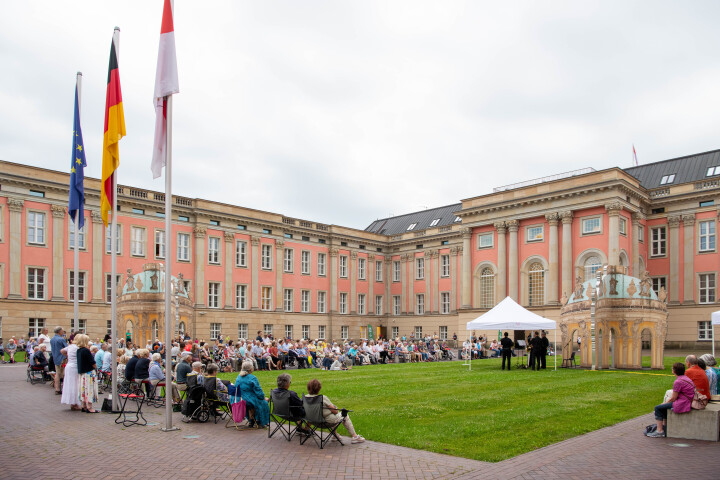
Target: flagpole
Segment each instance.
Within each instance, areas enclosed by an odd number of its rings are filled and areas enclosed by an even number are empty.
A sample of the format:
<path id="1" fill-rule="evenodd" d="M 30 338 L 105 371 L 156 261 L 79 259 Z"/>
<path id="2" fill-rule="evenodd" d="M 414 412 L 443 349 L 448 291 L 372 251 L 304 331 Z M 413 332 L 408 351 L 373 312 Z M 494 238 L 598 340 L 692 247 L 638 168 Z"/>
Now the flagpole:
<path id="1" fill-rule="evenodd" d="M 74 325 L 77 329 L 79 326 L 79 240 L 80 234 L 79 223 L 80 207 L 75 211 L 74 226 L 74 271 L 73 275 L 74 281 Z M 76 78 L 76 85 L 78 101 L 78 121 L 80 124 L 81 100 L 82 73 L 77 71 Z M 81 203 L 85 199 L 80 199 Z"/>
<path id="2" fill-rule="evenodd" d="M 112 208 L 111 213 L 112 217 L 110 237 L 111 241 L 111 343 L 112 341 L 111 350 L 112 354 L 111 358 L 112 372 L 111 376 L 112 382 L 112 412 L 119 411 L 119 404 L 117 378 L 117 327 L 116 323 L 117 307 L 117 287 L 116 283 L 117 269 L 116 261 L 117 223 L 116 215 L 117 209 L 117 169 L 112 173 Z M 119 64 L 119 45 L 120 27 L 114 27 L 113 40 L 117 60 Z"/>
<path id="3" fill-rule="evenodd" d="M 165 382 L 166 388 L 165 415 L 166 419 L 164 431 L 179 430 L 172 426 L 172 404 L 171 399 L 173 390 L 172 383 L 171 332 L 171 322 L 174 318 L 172 315 L 171 306 L 172 284 L 171 279 L 172 237 L 173 237 L 171 228 L 172 222 L 172 94 L 164 97 L 166 109 L 166 138 L 165 155 L 166 159 L 165 172 Z"/>

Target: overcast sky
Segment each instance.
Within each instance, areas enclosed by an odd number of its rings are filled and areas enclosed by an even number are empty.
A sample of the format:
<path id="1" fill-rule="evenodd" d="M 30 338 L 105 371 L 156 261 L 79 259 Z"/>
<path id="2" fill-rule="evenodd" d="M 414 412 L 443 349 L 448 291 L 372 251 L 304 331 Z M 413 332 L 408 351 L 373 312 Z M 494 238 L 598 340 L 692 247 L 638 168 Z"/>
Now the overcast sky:
<path id="1" fill-rule="evenodd" d="M 720 148 L 720 1 L 483 2 L 479 1 L 201 1 L 176 0 L 175 25 L 180 91 L 174 98 L 173 193 L 259 209 L 310 220 L 364 229 L 375 219 L 454 203 L 464 198 L 490 193 L 494 187 L 585 167 L 602 168 L 631 166 L 633 142 L 641 164 Z M 100 178 L 108 58 L 113 27 L 121 27 L 119 66 L 128 135 L 120 142 L 119 183 L 163 192 L 163 179 L 152 180 L 150 168 L 154 128 L 153 92 L 163 0 L 112 1 L 33 1 L 4 1 L 0 10 L 0 159 L 63 171 L 70 170 L 74 73 L 83 71 L 82 122 L 88 164 L 85 175 Z"/>

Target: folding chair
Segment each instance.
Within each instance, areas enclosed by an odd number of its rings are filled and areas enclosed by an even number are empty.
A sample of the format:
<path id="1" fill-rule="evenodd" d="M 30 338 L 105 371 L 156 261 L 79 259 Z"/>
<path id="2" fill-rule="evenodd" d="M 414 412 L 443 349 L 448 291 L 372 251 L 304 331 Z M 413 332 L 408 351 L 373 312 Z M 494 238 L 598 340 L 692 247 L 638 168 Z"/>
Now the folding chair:
<path id="1" fill-rule="evenodd" d="M 268 430 L 268 438 L 271 438 L 276 432 L 280 431 L 285 438 L 289 442 L 297 432 L 297 427 L 293 424 L 300 419 L 292 416 L 290 412 L 289 395 L 289 390 L 278 389 L 271 391 L 270 407 L 270 420 L 271 424 Z M 277 425 L 272 429 L 272 421 Z"/>
<path id="2" fill-rule="evenodd" d="M 130 391 L 127 393 L 119 393 L 119 396 L 122 402 L 121 410 L 118 416 L 115 420 L 116 425 L 121 423 L 125 427 L 133 425 L 139 425 L 144 426 L 148 424 L 142 413 L 142 407 L 146 397 L 143 388 L 142 381 L 135 381 L 130 383 Z M 134 401 L 136 408 L 134 409 L 128 409 L 127 407 L 128 400 Z"/>
<path id="3" fill-rule="evenodd" d="M 211 414 L 213 415 L 214 423 L 217 424 L 219 420 L 226 419 L 225 427 L 230 428 L 233 426 L 237 429 L 240 429 L 240 424 L 235 422 L 232 416 L 232 411 L 230 401 L 220 400 L 218 394 L 219 392 L 215 389 L 216 381 L 216 376 L 206 376 L 203 385 L 205 389 L 207 405 Z M 230 425 L 231 421 L 234 425 Z"/>
<path id="4" fill-rule="evenodd" d="M 321 450 L 333 437 L 342 445 L 344 445 L 342 441 L 337 434 L 336 431 L 340 424 L 342 424 L 342 419 L 335 424 L 326 422 L 323 413 L 323 396 L 319 395 L 314 397 L 309 397 L 303 396 L 303 406 L 305 410 L 305 415 L 304 420 L 310 428 L 310 434 L 301 438 L 300 443 L 304 444 L 308 438 L 312 437 Z M 323 430 L 327 430 L 327 435 L 323 438 Z"/>
<path id="5" fill-rule="evenodd" d="M 561 368 L 575 368 L 576 366 L 575 352 L 573 350 L 570 357 L 568 358 L 563 358 L 562 365 L 561 363 Z"/>

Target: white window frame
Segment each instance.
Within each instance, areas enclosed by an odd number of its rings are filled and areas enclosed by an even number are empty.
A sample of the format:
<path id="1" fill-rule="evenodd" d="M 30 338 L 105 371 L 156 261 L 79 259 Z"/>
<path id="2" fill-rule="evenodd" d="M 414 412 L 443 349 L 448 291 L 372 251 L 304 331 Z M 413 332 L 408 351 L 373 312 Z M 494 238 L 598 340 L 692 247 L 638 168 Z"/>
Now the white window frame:
<path id="1" fill-rule="evenodd" d="M 273 307 L 272 297 L 272 293 L 273 288 L 270 286 L 261 286 L 261 310 L 266 311 L 272 311 Z"/>
<path id="2" fill-rule="evenodd" d="M 130 252 L 133 257 L 146 257 L 146 228 L 138 226 L 131 226 L 131 243 L 130 241 L 131 248 Z"/>
<path id="3" fill-rule="evenodd" d="M 665 257 L 667 254 L 667 230 L 666 226 L 662 225 L 660 226 L 652 227 L 650 230 L 650 258 Z M 660 238 L 660 234 L 662 231 L 662 238 Z M 658 237 L 656 240 L 656 233 L 657 232 Z"/>
<path id="4" fill-rule="evenodd" d="M 326 276 L 326 268 L 327 264 L 326 260 L 327 256 L 326 253 L 318 253 L 317 256 L 317 272 L 318 276 Z"/>
<path id="5" fill-rule="evenodd" d="M 263 327 L 263 333 L 268 336 L 273 335 L 273 325 L 271 324 L 264 324 Z"/>
<path id="6" fill-rule="evenodd" d="M 382 315 L 383 309 L 383 296 L 381 295 L 376 295 L 375 298 L 375 315 Z"/>
<path id="7" fill-rule="evenodd" d="M 26 221 L 27 225 L 26 229 L 27 233 L 27 244 L 32 245 L 46 245 L 47 241 L 47 216 L 46 212 L 31 210 L 27 210 L 26 215 Z"/>
<path id="8" fill-rule="evenodd" d="M 208 308 L 219 308 L 220 302 L 220 296 L 221 286 L 220 282 L 208 282 L 208 286 L 207 299 L 208 305 L 207 303 Z"/>
<path id="9" fill-rule="evenodd" d="M 285 338 L 290 338 L 290 339 L 294 338 L 293 331 L 293 325 L 287 324 L 285 326 L 284 335 L 285 333 Z"/>
<path id="10" fill-rule="evenodd" d="M 417 223 L 413 223 L 408 226 L 406 231 L 410 231 L 414 230 L 414 229 L 417 225 Z"/>
<path id="11" fill-rule="evenodd" d="M 339 263 L 338 261 L 339 269 L 339 277 L 342 278 L 347 278 L 348 276 L 348 256 L 346 255 L 339 255 Z"/>
<path id="12" fill-rule="evenodd" d="M 347 340 L 349 337 L 349 327 L 347 326 L 341 326 L 341 339 L 343 340 Z"/>
<path id="13" fill-rule="evenodd" d="M 122 255 L 122 224 L 116 224 L 116 255 Z M 105 254 L 111 254 L 110 241 L 111 241 L 110 234 L 111 224 L 105 229 Z"/>
<path id="14" fill-rule="evenodd" d="M 217 339 L 221 334 L 221 323 L 213 322 L 214 323 L 210 323 L 210 339 L 213 340 Z"/>
<path id="15" fill-rule="evenodd" d="M 87 320 L 85 319 L 78 319 L 77 325 L 75 322 L 75 318 L 71 318 L 71 331 L 76 332 L 83 331 L 81 332 L 86 332 L 87 326 Z M 108 331 L 108 333 L 112 333 L 110 332 Z"/>
<path id="16" fill-rule="evenodd" d="M 285 248 L 283 256 L 283 269 L 284 273 L 294 273 L 294 249 L 290 248 Z"/>
<path id="17" fill-rule="evenodd" d="M 401 280 L 401 262 L 399 261 L 393 261 L 393 282 L 400 282 Z"/>
<path id="18" fill-rule="evenodd" d="M 272 245 L 268 244 L 261 244 L 261 270 L 272 270 Z"/>
<path id="19" fill-rule="evenodd" d="M 165 230 L 156 229 L 154 233 L 154 253 L 156 259 L 165 259 Z"/>
<path id="20" fill-rule="evenodd" d="M 340 292 L 339 294 L 338 309 L 339 313 L 342 314 L 347 314 L 348 312 L 348 293 L 346 292 Z"/>
<path id="21" fill-rule="evenodd" d="M 190 234 L 185 232 L 178 232 L 177 237 L 177 261 L 182 262 L 190 262 Z"/>
<path id="22" fill-rule="evenodd" d="M 47 293 L 47 276 L 48 268 L 28 266 L 26 269 L 26 288 L 27 298 L 30 300 L 45 300 Z M 40 272 L 42 276 L 42 280 L 38 282 L 38 275 Z M 41 290 L 41 295 L 37 294 Z M 30 276 L 32 271 L 32 277 Z"/>
<path id="23" fill-rule="evenodd" d="M 581 219 L 581 236 L 602 234 L 603 230 L 603 220 L 601 215 L 594 216 L 586 217 Z M 593 228 L 588 228 L 588 225 L 592 225 Z"/>
<path id="24" fill-rule="evenodd" d="M 304 313 L 310 313 L 310 290 L 301 290 L 301 312 Z"/>
<path id="25" fill-rule="evenodd" d="M 484 232 L 486 233 L 481 233 L 477 235 L 477 249 L 489 249 L 494 247 L 494 232 Z"/>
<path id="26" fill-rule="evenodd" d="M 668 291 L 667 282 L 667 276 L 654 276 L 656 277 L 651 277 L 651 285 L 656 294 L 658 294 L 660 289 L 660 287 L 664 287 L 666 292 Z"/>
<path id="27" fill-rule="evenodd" d="M 702 273 L 698 273 L 698 304 L 712 304 L 716 302 L 717 296 L 717 274 L 714 272 L 706 272 Z"/>
<path id="28" fill-rule="evenodd" d="M 112 275 L 111 273 L 105 273 L 105 303 L 111 303 Z M 120 293 L 122 290 L 122 274 L 116 274 L 116 280 L 117 284 L 116 289 L 116 293 Z"/>
<path id="29" fill-rule="evenodd" d="M 375 261 L 375 281 L 378 282 L 382 282 L 383 280 L 383 261 Z"/>
<path id="30" fill-rule="evenodd" d="M 357 314 L 360 315 L 365 315 L 366 313 L 366 295 L 364 294 L 358 294 L 357 297 Z"/>
<path id="31" fill-rule="evenodd" d="M 712 220 L 700 221 L 698 227 L 698 252 L 714 252 L 716 249 L 716 228 L 715 221 L 713 218 Z"/>
<path id="32" fill-rule="evenodd" d="M 429 226 L 432 227 L 436 226 L 439 223 L 440 219 L 441 218 L 436 218 L 438 219 L 433 219 Z"/>
<path id="33" fill-rule="evenodd" d="M 290 313 L 294 311 L 294 290 L 286 288 L 283 291 L 283 310 Z"/>
<path id="34" fill-rule="evenodd" d="M 395 326 L 393 326 L 391 330 L 392 334 L 391 338 L 394 339 L 398 338 L 399 334 L 399 327 Z"/>
<path id="35" fill-rule="evenodd" d="M 220 237 L 212 236 L 208 236 L 208 260 L 207 258 L 208 264 L 216 265 L 220 264 Z"/>
<path id="36" fill-rule="evenodd" d="M 45 318 L 30 318 L 28 323 L 29 327 L 29 333 L 31 337 L 38 337 L 45 326 Z"/>
<path id="37" fill-rule="evenodd" d="M 319 325 L 318 328 L 318 339 L 326 340 L 326 326 L 324 325 Z"/>
<path id="38" fill-rule="evenodd" d="M 301 275 L 310 275 L 311 271 L 311 265 L 312 255 L 311 251 L 307 250 L 301 250 Z"/>
<path id="39" fill-rule="evenodd" d="M 713 337 L 712 326 L 711 321 L 708 320 L 704 321 L 697 321 L 698 327 L 698 341 L 712 341 Z"/>
<path id="40" fill-rule="evenodd" d="M 425 277 L 425 266 L 424 257 L 417 257 L 415 260 L 415 274 L 416 272 L 415 279 L 418 280 L 423 280 Z"/>
<path id="41" fill-rule="evenodd" d="M 450 304 L 451 297 L 450 296 L 450 292 L 441 292 L 440 295 L 441 314 L 450 314 L 451 307 Z"/>
<path id="42" fill-rule="evenodd" d="M 305 340 L 308 340 L 310 337 L 310 325 L 301 325 L 301 338 Z"/>
<path id="43" fill-rule="evenodd" d="M 393 315 L 397 316 L 401 315 L 402 309 L 401 296 L 399 295 L 395 295 L 391 298 L 393 298 Z"/>
<path id="44" fill-rule="evenodd" d="M 367 260 L 364 258 L 358 257 L 357 260 L 357 264 L 358 280 L 362 281 L 366 280 Z"/>
<path id="45" fill-rule="evenodd" d="M 423 338 L 422 326 L 415 326 L 414 329 L 414 334 L 416 339 L 420 339 Z"/>
<path id="46" fill-rule="evenodd" d="M 627 236 L 627 219 L 622 216 L 620 216 L 619 220 L 619 224 L 618 226 L 620 235 Z"/>
<path id="47" fill-rule="evenodd" d="M 238 338 L 241 339 L 247 339 L 248 337 L 248 329 L 249 325 L 246 323 L 238 323 Z"/>
<path id="48" fill-rule="evenodd" d="M 675 173 L 671 174 L 670 174 L 662 176 L 660 183 L 660 185 L 666 185 L 671 184 L 674 182 L 676 175 Z"/>
<path id="49" fill-rule="evenodd" d="M 415 314 L 418 315 L 424 315 L 425 313 L 425 295 L 421 293 L 422 294 L 416 294 L 416 303 Z"/>
<path id="50" fill-rule="evenodd" d="M 446 254 L 445 255 L 441 255 L 441 274 L 440 276 L 444 278 L 450 277 L 450 255 Z"/>
<path id="51" fill-rule="evenodd" d="M 237 284 L 235 290 L 235 308 L 239 310 L 247 310 L 247 284 Z M 239 338 L 245 338 L 244 336 Z"/>
<path id="52" fill-rule="evenodd" d="M 526 243 L 544 242 L 544 224 L 538 224 L 536 225 L 530 225 L 525 227 L 526 237 Z M 539 234 L 537 233 L 532 233 L 537 230 L 539 230 Z"/>
<path id="53" fill-rule="evenodd" d="M 235 250 L 236 264 L 235 262 L 236 267 L 240 267 L 247 268 L 247 242 L 242 240 L 236 240 Z"/>
<path id="54" fill-rule="evenodd" d="M 86 271 L 78 271 L 78 276 L 80 280 L 78 290 L 78 294 L 79 302 L 85 302 L 86 300 L 87 273 Z M 74 301 L 74 269 L 68 269 L 68 293 L 67 297 L 69 301 Z"/>
<path id="55" fill-rule="evenodd" d="M 446 326 L 439 326 L 439 340 L 444 341 L 448 340 L 448 327 Z"/>
<path id="56" fill-rule="evenodd" d="M 68 247 L 69 251 L 74 249 L 75 228 L 75 223 L 70 216 L 68 219 Z M 86 250 L 86 225 L 85 223 L 81 229 L 80 229 L 78 237 L 79 237 L 79 250 Z"/>
<path id="57" fill-rule="evenodd" d="M 317 313 L 326 313 L 327 301 L 327 293 L 324 291 L 318 291 L 317 294 Z"/>

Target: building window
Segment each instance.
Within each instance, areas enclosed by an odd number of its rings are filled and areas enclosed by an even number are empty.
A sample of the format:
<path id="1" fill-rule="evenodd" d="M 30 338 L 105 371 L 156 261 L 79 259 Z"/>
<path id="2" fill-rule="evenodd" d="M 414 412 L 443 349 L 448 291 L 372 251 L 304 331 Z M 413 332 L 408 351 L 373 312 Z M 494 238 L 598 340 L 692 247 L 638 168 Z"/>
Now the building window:
<path id="1" fill-rule="evenodd" d="M 425 275 L 424 268 L 424 258 L 416 258 L 416 279 L 419 280 L 424 279 Z"/>
<path id="2" fill-rule="evenodd" d="M 216 282 L 208 282 L 208 308 L 218 308 L 219 304 L 219 297 L 220 283 Z"/>
<path id="3" fill-rule="evenodd" d="M 285 273 L 294 273 L 294 249 L 286 248 L 284 251 L 284 258 L 283 265 Z"/>
<path id="4" fill-rule="evenodd" d="M 211 340 L 218 339 L 221 335 L 221 324 L 219 323 L 210 323 L 210 338 Z"/>
<path id="5" fill-rule="evenodd" d="M 326 327 L 325 325 L 322 325 L 318 326 L 318 339 L 320 339 L 324 340 L 326 337 Z"/>
<path id="6" fill-rule="evenodd" d="M 243 310 L 247 309 L 247 285 L 236 285 L 236 294 L 235 303 L 236 309 L 240 309 Z M 239 338 L 245 338 L 244 336 Z"/>
<path id="7" fill-rule="evenodd" d="M 107 320 L 106 325 L 106 332 L 108 335 L 112 335 L 112 322 L 111 320 Z M 182 322 L 181 323 L 181 325 L 184 325 Z M 183 330 L 182 330 L 183 332 L 185 331 Z"/>
<path id="8" fill-rule="evenodd" d="M 653 291 L 657 294 L 660 290 L 662 288 L 664 288 L 666 292 L 667 290 L 667 278 L 665 277 L 652 277 L 651 282 L 652 280 L 652 287 Z"/>
<path id="9" fill-rule="evenodd" d="M 357 261 L 358 276 L 358 280 L 366 280 L 366 262 L 367 262 L 365 258 L 358 258 Z"/>
<path id="10" fill-rule="evenodd" d="M 398 282 L 400 281 L 401 273 L 401 265 L 399 261 L 393 261 L 393 282 Z"/>
<path id="11" fill-rule="evenodd" d="M 433 219 L 429 226 L 432 227 L 436 226 L 439 223 L 440 219 L 441 218 Z"/>
<path id="12" fill-rule="evenodd" d="M 713 335 L 712 326 L 710 321 L 698 321 L 698 340 L 702 341 L 707 340 L 713 340 Z"/>
<path id="13" fill-rule="evenodd" d="M 218 264 L 220 263 L 219 259 L 220 239 L 219 237 L 208 237 L 208 263 L 213 264 Z"/>
<path id="14" fill-rule="evenodd" d="M 449 277 L 450 275 L 450 256 L 448 255 L 441 255 L 441 277 Z"/>
<path id="15" fill-rule="evenodd" d="M 86 276 L 85 272 L 78 272 L 79 283 L 78 284 L 78 302 L 85 302 L 85 294 Z M 68 298 L 70 301 L 74 301 L 74 288 L 75 284 L 74 277 L 74 271 L 70 269 L 69 273 L 69 277 L 68 288 L 69 286 Z"/>
<path id="16" fill-rule="evenodd" d="M 159 335 L 158 334 L 158 322 L 155 320 L 154 320 L 151 325 L 151 332 L 152 338 L 153 338 L 157 341 Z"/>
<path id="17" fill-rule="evenodd" d="M 182 284 L 183 290 L 183 292 L 189 295 L 189 294 L 191 290 L 191 284 L 190 280 L 183 280 Z"/>
<path id="18" fill-rule="evenodd" d="M 424 303 L 425 298 L 424 294 L 417 294 L 416 297 L 416 306 L 415 313 L 418 315 L 423 315 L 425 312 L 425 301 Z"/>
<path id="19" fill-rule="evenodd" d="M 341 326 L 341 339 L 346 340 L 349 338 L 349 330 L 348 326 Z"/>
<path id="20" fill-rule="evenodd" d="M 494 305 L 494 279 L 495 275 L 491 267 L 486 267 L 481 271 L 480 286 L 480 308 L 492 308 Z"/>
<path id="21" fill-rule="evenodd" d="M 69 235 L 69 239 L 68 244 L 69 248 L 74 249 L 75 229 L 75 222 L 69 219 L 68 227 Z M 80 230 L 78 236 L 79 240 L 78 249 L 86 249 L 85 236 L 86 238 L 85 231 L 85 224 Z"/>
<path id="22" fill-rule="evenodd" d="M 71 331 L 74 332 L 85 332 L 86 330 L 86 323 L 87 323 L 86 319 L 78 319 L 77 323 L 76 324 L 75 318 L 71 319 Z"/>
<path id="23" fill-rule="evenodd" d="M 383 296 L 381 295 L 376 295 L 375 298 L 375 314 L 378 315 L 382 315 L 383 307 L 382 309 L 383 303 Z"/>
<path id="24" fill-rule="evenodd" d="M 45 213 L 41 212 L 27 211 L 27 242 L 32 244 L 45 245 L 45 232 L 46 228 Z"/>
<path id="25" fill-rule="evenodd" d="M 650 230 L 651 234 L 651 257 L 663 256 L 666 255 L 666 227 L 657 227 Z"/>
<path id="26" fill-rule="evenodd" d="M 440 326 L 439 329 L 439 340 L 444 341 L 448 339 L 448 327 L 446 326 Z"/>
<path id="27" fill-rule="evenodd" d="M 644 227 L 641 225 L 639 225 L 638 232 L 638 240 L 639 242 L 644 243 Z"/>
<path id="28" fill-rule="evenodd" d="M 270 336 L 273 335 L 273 325 L 271 324 L 264 324 L 263 328 L 263 332 L 266 336 Z"/>
<path id="29" fill-rule="evenodd" d="M 236 243 L 236 252 L 235 250 L 236 258 L 236 267 L 247 267 L 247 242 L 238 240 Z"/>
<path id="30" fill-rule="evenodd" d="M 720 166 L 716 166 L 712 167 L 709 167 L 707 170 L 706 176 L 708 177 L 716 175 L 720 175 Z"/>
<path id="31" fill-rule="evenodd" d="M 396 316 L 401 314 L 401 296 L 393 296 L 393 315 L 397 315 Z"/>
<path id="32" fill-rule="evenodd" d="M 392 329 L 392 337 L 393 339 L 397 339 L 399 335 L 399 327 L 395 326 L 393 326 Z"/>
<path id="33" fill-rule="evenodd" d="M 139 227 L 131 227 L 131 255 L 136 256 L 145 256 L 145 228 Z"/>
<path id="34" fill-rule="evenodd" d="M 494 244 L 494 235 L 491 231 L 491 233 L 482 233 L 477 236 L 477 244 L 479 249 L 488 248 L 492 248 Z"/>
<path id="35" fill-rule="evenodd" d="M 106 274 L 106 294 L 105 299 L 106 303 L 111 303 L 112 299 L 112 274 Z M 121 288 L 122 282 L 122 274 L 116 274 L 116 293 L 121 292 L 122 286 Z"/>
<path id="36" fill-rule="evenodd" d="M 376 261 L 375 264 L 375 281 L 378 282 L 382 282 L 383 280 L 383 262 L 381 261 Z"/>
<path id="37" fill-rule="evenodd" d="M 541 263 L 537 262 L 530 265 L 528 277 L 529 278 L 528 291 L 529 306 L 539 306 L 544 304 L 544 269 Z"/>
<path id="38" fill-rule="evenodd" d="M 699 206 L 700 208 L 714 206 L 714 200 L 705 200 L 707 201 L 703 201 L 699 202 Z"/>
<path id="39" fill-rule="evenodd" d="M 45 298 L 44 293 L 44 286 L 45 270 L 40 268 L 28 268 L 27 289 L 27 295 L 28 299 L 42 300 Z"/>
<path id="40" fill-rule="evenodd" d="M 38 337 L 42 331 L 45 326 L 45 318 L 29 318 L 29 336 L 34 337 Z"/>
<path id="41" fill-rule="evenodd" d="M 422 330 L 422 326 L 415 326 L 414 329 L 414 334 L 416 339 L 421 339 L 423 336 Z"/>
<path id="42" fill-rule="evenodd" d="M 308 275 L 310 274 L 311 256 L 311 252 L 309 251 L 302 251 L 301 254 L 301 274 Z"/>
<path id="43" fill-rule="evenodd" d="M 716 288 L 715 273 L 708 273 L 704 274 L 699 274 L 699 303 L 714 303 L 716 296 Z"/>
<path id="44" fill-rule="evenodd" d="M 292 339 L 293 337 L 293 326 L 291 325 L 285 325 L 285 338 Z"/>
<path id="45" fill-rule="evenodd" d="M 410 231 L 414 229 L 416 227 L 417 223 L 413 223 L 408 226 L 406 231 Z"/>
<path id="46" fill-rule="evenodd" d="M 715 221 L 711 220 L 712 221 L 705 221 L 699 222 L 699 247 L 700 252 L 714 251 L 716 246 Z"/>
<path id="47" fill-rule="evenodd" d="M 190 220 L 188 216 L 179 215 L 178 217 L 178 221 L 185 222 L 189 222 Z"/>
<path id="48" fill-rule="evenodd" d="M 326 292 L 321 291 L 317 293 L 317 312 L 320 313 L 326 313 Z"/>
<path id="49" fill-rule="evenodd" d="M 676 174 L 668 174 L 670 175 L 666 175 L 662 176 L 661 180 L 660 185 L 670 184 L 673 183 L 675 178 Z"/>
<path id="50" fill-rule="evenodd" d="M 301 333 L 302 339 L 307 340 L 309 339 L 310 335 L 310 326 L 308 325 L 302 325 L 301 328 Z"/>
<path id="51" fill-rule="evenodd" d="M 272 311 L 272 287 L 263 286 L 261 290 L 261 309 L 265 311 Z"/>
<path id="52" fill-rule="evenodd" d="M 210 225 L 215 226 L 220 226 L 220 221 L 216 220 L 211 220 L 209 221 Z"/>
<path id="53" fill-rule="evenodd" d="M 450 304 L 450 293 L 448 292 L 441 292 L 440 296 L 441 308 L 441 313 L 444 314 L 449 314 L 451 309 Z"/>
<path id="54" fill-rule="evenodd" d="M 304 313 L 309 313 L 310 311 L 310 291 L 308 290 L 301 290 L 301 312 Z"/>
<path id="55" fill-rule="evenodd" d="M 144 215 L 145 212 L 144 209 L 138 208 L 132 208 L 132 213 L 142 215 Z"/>
<path id="56" fill-rule="evenodd" d="M 283 296 L 284 301 L 283 306 L 285 312 L 293 312 L 294 308 L 293 307 L 293 290 L 291 289 L 284 289 Z"/>
<path id="57" fill-rule="evenodd" d="M 347 314 L 347 300 L 348 294 L 344 292 L 343 292 L 339 294 L 339 313 L 342 314 Z"/>
<path id="58" fill-rule="evenodd" d="M 116 239 L 115 237 L 116 245 L 116 255 L 121 255 L 122 235 L 122 227 L 120 224 L 116 224 Z M 105 250 L 107 254 L 111 254 L 111 224 L 106 228 L 105 237 Z"/>
<path id="59" fill-rule="evenodd" d="M 165 259 L 165 232 L 161 230 L 155 230 L 155 258 L 160 259 Z"/>
<path id="60" fill-rule="evenodd" d="M 261 247 L 261 268 L 265 270 L 271 270 L 272 260 L 272 246 L 264 243 Z"/>
<path id="61" fill-rule="evenodd" d="M 248 324 L 246 323 L 238 323 L 238 338 L 241 339 L 247 339 L 248 337 Z"/>
<path id="62" fill-rule="evenodd" d="M 544 240 L 544 229 L 542 225 L 538 225 L 536 226 L 530 226 L 526 227 L 526 242 L 538 242 Z"/>
<path id="63" fill-rule="evenodd" d="M 317 256 L 317 268 L 318 276 L 325 276 L 326 274 L 326 254 L 324 253 L 318 253 Z"/>
<path id="64" fill-rule="evenodd" d="M 190 261 L 190 235 L 187 233 L 178 233 L 177 240 L 177 257 L 178 261 Z"/>
<path id="65" fill-rule="evenodd" d="M 348 267 L 347 269 L 348 261 L 348 257 L 345 255 L 340 255 L 339 258 L 339 274 L 340 278 L 347 278 L 348 274 Z"/>
<path id="66" fill-rule="evenodd" d="M 621 217 L 620 219 L 619 217 L 619 233 L 622 235 L 627 235 L 627 221 L 626 219 Z"/>
<path id="67" fill-rule="evenodd" d="M 596 271 L 602 267 L 600 259 L 598 256 L 593 255 L 586 259 L 584 265 L 584 281 L 590 281 L 596 279 Z"/>
<path id="68" fill-rule="evenodd" d="M 366 295 L 364 294 L 358 294 L 357 303 L 357 313 L 360 315 L 365 315 L 366 313 Z"/>
<path id="69" fill-rule="evenodd" d="M 585 235 L 593 234 L 597 234 L 602 232 L 602 228 L 601 217 L 597 216 L 599 217 L 594 217 L 582 219 L 582 234 Z"/>

